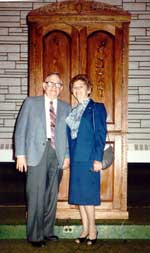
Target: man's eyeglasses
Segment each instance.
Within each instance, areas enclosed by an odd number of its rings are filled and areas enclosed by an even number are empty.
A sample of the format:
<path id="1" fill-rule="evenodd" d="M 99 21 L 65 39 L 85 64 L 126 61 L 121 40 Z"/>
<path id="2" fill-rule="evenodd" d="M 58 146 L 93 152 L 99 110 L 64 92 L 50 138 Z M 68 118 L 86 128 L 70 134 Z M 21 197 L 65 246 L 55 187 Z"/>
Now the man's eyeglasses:
<path id="1" fill-rule="evenodd" d="M 62 85 L 62 83 L 57 83 L 50 81 L 45 81 L 45 82 L 48 88 L 49 87 L 53 87 L 60 88 Z"/>

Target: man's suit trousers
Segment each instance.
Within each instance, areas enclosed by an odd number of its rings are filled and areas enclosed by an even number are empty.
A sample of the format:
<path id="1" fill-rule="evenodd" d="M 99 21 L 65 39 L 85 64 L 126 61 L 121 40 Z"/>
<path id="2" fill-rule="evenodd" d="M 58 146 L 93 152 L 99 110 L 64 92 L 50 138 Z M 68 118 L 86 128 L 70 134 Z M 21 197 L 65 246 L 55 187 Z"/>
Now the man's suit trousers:
<path id="1" fill-rule="evenodd" d="M 54 227 L 56 214 L 57 199 L 60 177 L 61 172 L 62 174 L 62 170 L 58 168 L 58 163 L 55 150 L 51 146 L 49 141 L 47 141 L 45 150 L 42 158 L 40 162 L 37 166 L 29 166 L 27 174 L 27 182 L 26 186 L 27 198 L 28 213 L 27 222 L 27 237 L 29 241 L 39 241 L 43 240 L 45 236 L 49 236 L 53 234 Z"/>

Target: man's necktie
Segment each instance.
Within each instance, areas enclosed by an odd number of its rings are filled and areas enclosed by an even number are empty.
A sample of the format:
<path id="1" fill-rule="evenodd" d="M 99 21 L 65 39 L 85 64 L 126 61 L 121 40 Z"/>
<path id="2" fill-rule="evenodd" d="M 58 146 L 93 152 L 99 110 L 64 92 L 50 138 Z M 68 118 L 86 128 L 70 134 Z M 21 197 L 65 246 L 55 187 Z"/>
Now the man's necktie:
<path id="1" fill-rule="evenodd" d="M 51 135 L 51 145 L 55 150 L 55 129 L 56 115 L 54 109 L 53 103 L 54 102 L 50 101 L 50 121 Z"/>

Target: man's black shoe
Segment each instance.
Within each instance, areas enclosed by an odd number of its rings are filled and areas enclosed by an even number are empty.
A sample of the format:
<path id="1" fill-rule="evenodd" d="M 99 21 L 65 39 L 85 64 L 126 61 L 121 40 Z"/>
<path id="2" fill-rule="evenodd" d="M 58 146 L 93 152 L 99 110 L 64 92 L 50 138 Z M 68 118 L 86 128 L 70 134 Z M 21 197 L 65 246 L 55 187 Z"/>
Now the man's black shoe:
<path id="1" fill-rule="evenodd" d="M 55 235 L 50 235 L 52 236 L 45 237 L 44 236 L 45 240 L 52 241 L 58 241 L 59 239 L 59 237 Z"/>
<path id="2" fill-rule="evenodd" d="M 46 247 L 46 242 L 42 240 L 43 241 L 30 241 L 30 243 L 31 243 L 33 247 L 41 248 L 42 247 Z"/>

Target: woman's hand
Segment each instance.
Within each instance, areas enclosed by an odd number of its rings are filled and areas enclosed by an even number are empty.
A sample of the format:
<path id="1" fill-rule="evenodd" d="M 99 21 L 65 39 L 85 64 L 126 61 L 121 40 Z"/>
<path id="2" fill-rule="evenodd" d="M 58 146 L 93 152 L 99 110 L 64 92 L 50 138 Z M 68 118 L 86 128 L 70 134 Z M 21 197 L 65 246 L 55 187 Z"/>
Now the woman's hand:
<path id="1" fill-rule="evenodd" d="M 98 161 L 95 160 L 93 164 L 93 170 L 96 172 L 100 172 L 102 169 L 102 162 Z"/>
<path id="2" fill-rule="evenodd" d="M 64 161 L 62 169 L 68 169 L 70 165 L 70 159 L 69 158 L 65 158 Z"/>

